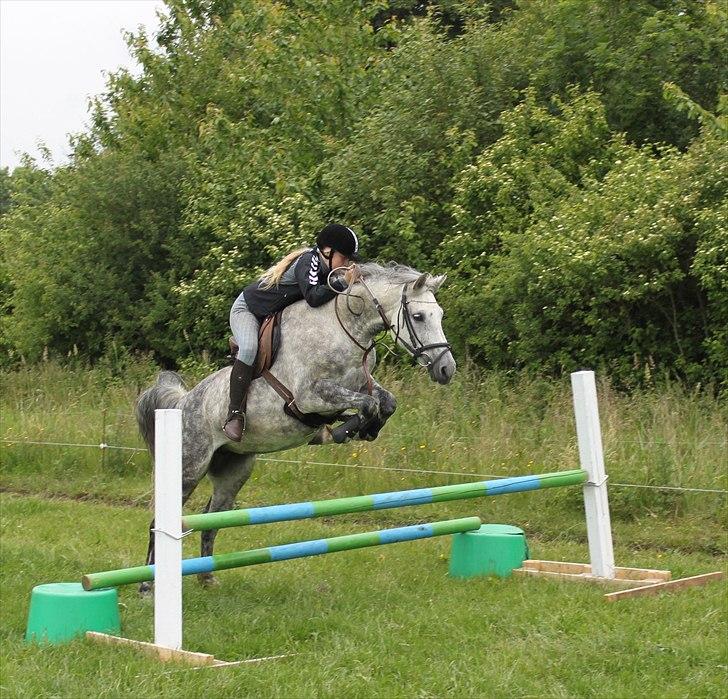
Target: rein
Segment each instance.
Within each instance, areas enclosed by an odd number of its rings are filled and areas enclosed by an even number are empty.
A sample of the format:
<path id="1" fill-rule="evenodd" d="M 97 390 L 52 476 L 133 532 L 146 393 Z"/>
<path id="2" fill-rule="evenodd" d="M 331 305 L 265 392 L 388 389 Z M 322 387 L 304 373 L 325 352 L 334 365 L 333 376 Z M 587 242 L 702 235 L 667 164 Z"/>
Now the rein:
<path id="1" fill-rule="evenodd" d="M 346 292 L 338 292 L 334 302 L 335 315 L 340 326 L 349 339 L 358 347 L 363 351 L 362 364 L 363 371 L 366 378 L 367 392 L 371 396 L 373 392 L 373 378 L 368 367 L 368 358 L 370 353 L 376 344 L 374 339 L 367 348 L 363 345 L 351 334 L 342 321 L 339 311 L 338 303 L 341 293 L 345 293 L 347 297 L 347 306 L 349 303 L 351 286 L 358 277 L 363 283 L 359 276 L 358 271 L 354 267 L 352 278 L 347 288 Z M 379 303 L 375 298 L 375 304 Z M 349 310 L 353 313 L 350 305 Z M 329 288 L 332 288 L 329 282 Z"/>

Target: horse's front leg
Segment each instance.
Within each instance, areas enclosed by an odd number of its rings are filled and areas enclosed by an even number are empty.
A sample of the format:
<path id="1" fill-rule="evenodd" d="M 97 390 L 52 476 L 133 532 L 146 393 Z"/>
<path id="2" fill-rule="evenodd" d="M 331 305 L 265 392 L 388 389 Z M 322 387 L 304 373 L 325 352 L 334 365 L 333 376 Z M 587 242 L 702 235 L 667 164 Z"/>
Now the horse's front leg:
<path id="1" fill-rule="evenodd" d="M 371 418 L 360 426 L 358 435 L 360 439 L 368 441 L 373 441 L 378 435 L 380 431 L 387 421 L 395 413 L 397 405 L 396 400 L 393 394 L 374 381 L 372 391 L 379 403 L 379 411 L 378 415 Z"/>
<path id="2" fill-rule="evenodd" d="M 317 379 L 311 385 L 308 391 L 298 396 L 296 401 L 299 409 L 305 413 L 317 412 L 322 413 L 340 412 L 345 410 L 354 409 L 358 411 L 356 416 L 349 419 L 346 423 L 320 439 L 313 439 L 312 443 L 323 443 L 331 440 L 332 433 L 336 442 L 344 441 L 358 432 L 361 426 L 372 420 L 378 420 L 380 407 L 378 396 L 351 390 L 327 379 Z"/>
<path id="3" fill-rule="evenodd" d="M 296 399 L 297 406 L 303 413 L 320 412 L 327 413 L 352 409 L 356 409 L 361 415 L 365 419 L 379 414 L 379 400 L 378 396 L 348 389 L 328 379 L 316 379 L 311 384 L 308 391 L 302 392 Z"/>

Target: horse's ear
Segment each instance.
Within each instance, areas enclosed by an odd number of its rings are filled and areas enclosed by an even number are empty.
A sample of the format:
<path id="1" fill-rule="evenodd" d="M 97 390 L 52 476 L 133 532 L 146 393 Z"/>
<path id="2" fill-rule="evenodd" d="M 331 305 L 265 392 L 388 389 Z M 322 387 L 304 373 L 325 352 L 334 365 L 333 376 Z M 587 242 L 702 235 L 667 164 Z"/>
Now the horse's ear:
<path id="1" fill-rule="evenodd" d="M 429 278 L 428 285 L 429 290 L 434 293 L 438 291 L 441 286 L 445 281 L 448 275 L 442 274 L 443 275 L 432 276 Z"/>
<path id="2" fill-rule="evenodd" d="M 413 287 L 413 291 L 418 292 L 422 290 L 425 286 L 427 282 L 430 275 L 427 273 L 422 273 L 414 283 Z"/>

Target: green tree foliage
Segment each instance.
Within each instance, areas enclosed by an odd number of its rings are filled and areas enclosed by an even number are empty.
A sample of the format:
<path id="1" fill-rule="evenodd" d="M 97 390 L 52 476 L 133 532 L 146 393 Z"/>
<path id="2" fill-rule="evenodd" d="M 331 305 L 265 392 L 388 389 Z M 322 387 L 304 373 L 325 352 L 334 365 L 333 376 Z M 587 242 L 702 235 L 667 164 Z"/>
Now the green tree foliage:
<path id="1" fill-rule="evenodd" d="M 581 365 L 607 366 L 625 385 L 664 370 L 694 381 L 725 381 L 728 362 L 725 178 L 726 11 L 717 1 L 641 0 L 605 3 L 594 0 L 432 0 L 332 0 L 167 0 L 167 9 L 157 36 L 129 35 L 130 48 L 143 68 L 139 76 L 118 71 L 94 102 L 90 130 L 73 138 L 74 157 L 68 166 L 49 170 L 32 163 L 0 176 L 2 330 L 4 351 L 34 358 L 44 349 L 64 355 L 76 345 L 85 356 L 99 357 L 110 340 L 170 362 L 204 349 L 223 354 L 229 304 L 243 286 L 290 248 L 308 242 L 325 220 L 342 219 L 361 230 L 366 256 L 449 272 L 443 292 L 451 337 L 485 365 L 555 372 Z"/>
<path id="2" fill-rule="evenodd" d="M 10 209 L 11 201 L 11 177 L 8 168 L 0 168 L 0 219 Z"/>
<path id="3" fill-rule="evenodd" d="M 625 133 L 635 143 L 664 142 L 683 147 L 697 134 L 695 122 L 685 117 L 678 118 L 662 96 L 663 82 L 673 81 L 705 108 L 715 111 L 720 90 L 726 92 L 726 46 L 728 42 L 728 25 L 724 6 L 717 2 L 683 2 L 679 0 L 632 0 L 628 2 L 602 2 L 598 0 L 560 0 L 556 2 L 524 0 L 503 31 L 513 32 L 509 46 L 524 49 L 522 54 L 507 53 L 507 59 L 521 64 L 528 73 L 528 81 L 543 99 L 564 94 L 568 85 L 578 85 L 583 89 L 593 89 L 601 94 L 610 126 L 616 131 Z"/>
<path id="4" fill-rule="evenodd" d="M 14 204 L 3 220 L 2 235 L 6 271 L 10 279 L 12 315 L 4 319 L 5 330 L 18 352 L 31 359 L 38 359 L 46 346 L 66 355 L 75 345 L 91 357 L 104 352 L 104 344 L 112 338 L 129 347 L 155 348 L 160 334 L 146 324 L 152 300 L 147 293 L 158 277 L 167 274 L 165 248 L 170 226 L 177 219 L 177 192 L 167 186 L 177 161 L 164 159 L 154 163 L 135 155 L 108 152 L 52 173 L 31 166 L 13 171 Z"/>
<path id="5" fill-rule="evenodd" d="M 454 211 L 461 228 L 443 244 L 443 253 L 463 273 L 449 291 L 451 304 L 456 310 L 455 333 L 486 364 L 503 367 L 520 366 L 557 372 L 583 366 L 606 366 L 614 378 L 627 383 L 655 370 L 679 373 L 697 382 L 708 375 L 725 382 L 725 321 L 726 253 L 725 194 L 728 189 L 728 145 L 708 133 L 684 154 L 666 148 L 656 158 L 652 149 L 632 147 L 606 131 L 594 96 L 586 96 L 561 107 L 560 117 L 551 116 L 528 100 L 503 117 L 507 133 L 463 172 L 455 199 Z M 583 129 L 595 137 L 586 139 Z"/>

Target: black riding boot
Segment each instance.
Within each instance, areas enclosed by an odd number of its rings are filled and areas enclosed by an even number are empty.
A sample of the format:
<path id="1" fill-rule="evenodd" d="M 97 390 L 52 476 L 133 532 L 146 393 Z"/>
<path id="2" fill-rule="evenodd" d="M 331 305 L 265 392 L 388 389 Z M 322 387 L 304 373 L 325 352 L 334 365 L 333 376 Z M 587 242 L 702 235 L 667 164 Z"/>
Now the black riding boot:
<path id="1" fill-rule="evenodd" d="M 232 367 L 230 377 L 230 403 L 226 420 L 223 426 L 223 432 L 231 441 L 240 442 L 245 428 L 245 413 L 248 390 L 253 377 L 253 367 L 244 363 L 237 358 Z"/>

